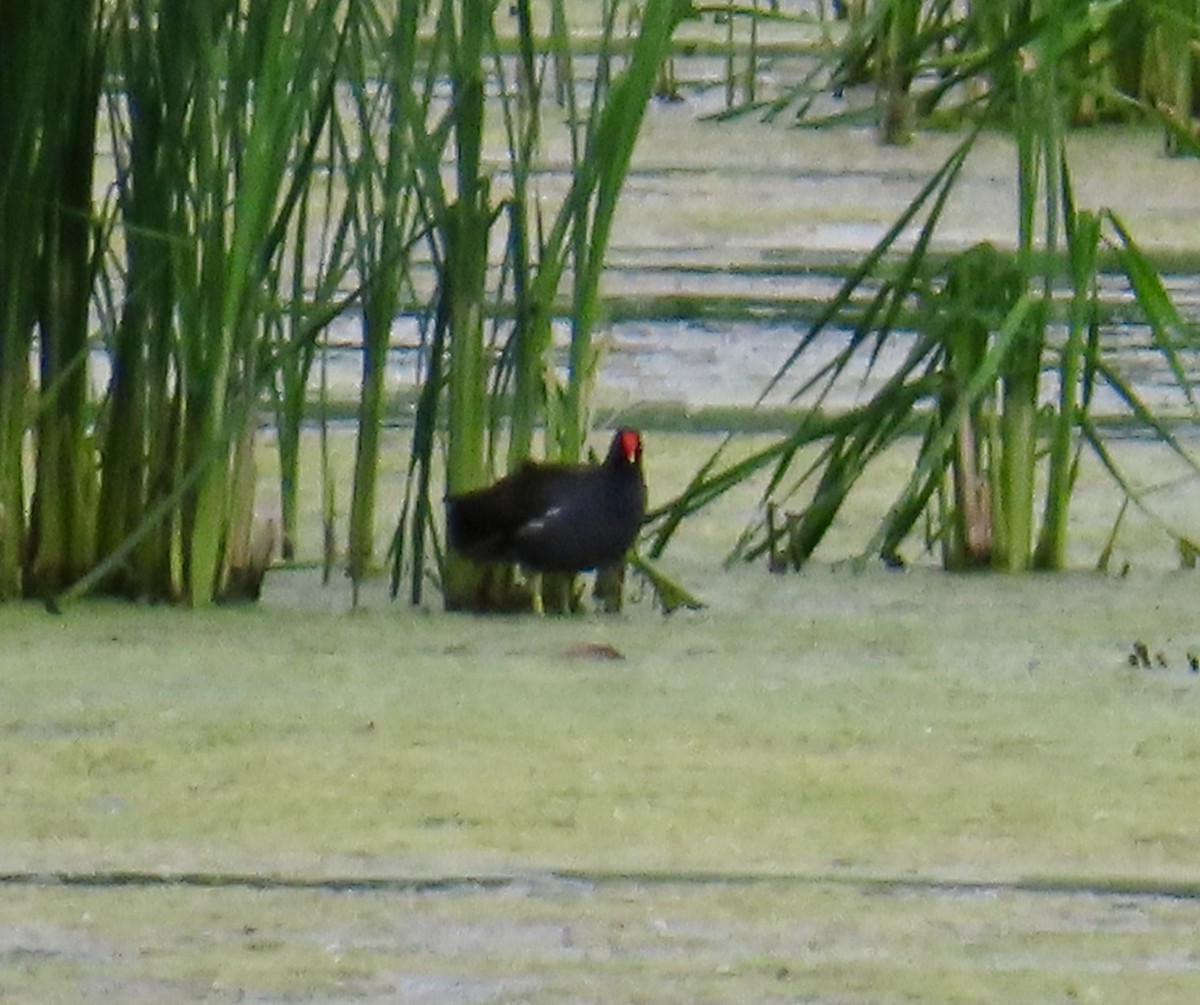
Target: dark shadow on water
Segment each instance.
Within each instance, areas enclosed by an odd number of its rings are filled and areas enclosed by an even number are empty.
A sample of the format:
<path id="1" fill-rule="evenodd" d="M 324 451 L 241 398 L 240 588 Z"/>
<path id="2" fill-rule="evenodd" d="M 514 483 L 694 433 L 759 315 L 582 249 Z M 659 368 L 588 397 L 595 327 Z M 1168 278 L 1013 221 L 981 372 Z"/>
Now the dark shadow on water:
<path id="1" fill-rule="evenodd" d="M 851 873 L 791 873 L 720 871 L 591 871 L 553 870 L 522 873 L 416 877 L 375 875 L 328 877 L 299 875 L 219 872 L 167 872 L 117 870 L 109 871 L 13 871 L 0 874 L 0 886 L 71 887 L 92 889 L 165 887 L 205 889 L 243 889 L 281 891 L 373 892 L 409 894 L 501 892 L 533 886 L 540 890 L 592 890 L 604 887 L 627 886 L 640 888 L 838 886 L 883 894 L 917 894 L 954 896 L 1016 893 L 1188 901 L 1200 901 L 1200 881 L 1177 881 L 1137 877 L 1094 877 L 1048 876 L 1005 880 L 870 876 L 857 876 Z"/>

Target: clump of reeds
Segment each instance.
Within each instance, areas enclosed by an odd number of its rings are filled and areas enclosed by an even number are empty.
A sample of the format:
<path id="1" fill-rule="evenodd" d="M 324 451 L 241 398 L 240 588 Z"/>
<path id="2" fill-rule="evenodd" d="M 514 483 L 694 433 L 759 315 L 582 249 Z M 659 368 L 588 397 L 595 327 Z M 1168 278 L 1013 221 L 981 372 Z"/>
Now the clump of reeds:
<path id="1" fill-rule="evenodd" d="M 447 485 L 458 491 L 489 478 L 504 437 L 510 464 L 533 449 L 533 429 L 549 423 L 548 450 L 577 457 L 585 435 L 599 279 L 613 212 L 643 111 L 681 9 L 671 0 L 646 3 L 627 66 L 610 73 L 616 2 L 603 3 L 600 67 L 590 84 L 575 77 L 565 3 L 556 0 L 548 35 L 524 0 L 517 4 L 516 57 L 494 0 L 232 0 L 214 5 L 150 0 L 52 1 L 51 6 L 9 5 L 0 17 L 7 52 L 0 73 L 0 392 L 0 597 L 101 592 L 201 603 L 256 590 L 266 549 L 254 545 L 257 432 L 265 406 L 273 407 L 279 443 L 282 554 L 294 556 L 300 432 L 324 329 L 351 308 L 361 320 L 362 367 L 348 536 L 348 570 L 356 585 L 372 571 L 380 442 L 393 323 L 402 307 L 423 315 L 428 336 L 409 498 L 396 549 L 412 563 L 415 599 L 429 571 L 438 508 L 432 499 L 435 430 L 446 422 Z M 540 216 L 532 169 L 540 154 L 543 81 L 551 64 L 559 75 L 571 141 L 573 185 L 551 221 Z M 570 276 L 570 372 L 564 388 L 552 388 L 551 325 L 563 276 Z M 452 607 L 478 571 L 449 555 L 439 577 Z M 102 358 L 109 379 L 101 397 L 89 392 L 88 369 Z M 114 165 L 99 200 L 92 179 L 97 162 Z M 332 540 L 333 478 L 325 473 L 328 540 Z M 488 149 L 498 134 L 508 149 Z"/>
<path id="2" fill-rule="evenodd" d="M 815 394 L 817 407 L 796 429 L 746 459 L 722 467 L 718 450 L 679 497 L 661 510 L 652 555 L 661 552 L 682 519 L 750 476 L 769 470 L 763 518 L 745 531 L 733 554 L 798 568 L 811 558 L 868 465 L 897 441 L 916 436 L 920 445 L 912 471 L 863 552 L 892 564 L 902 564 L 901 543 L 924 525 L 927 547 L 939 547 L 943 564 L 950 568 L 1061 569 L 1065 560 L 1071 498 L 1082 451 L 1091 450 L 1127 499 L 1152 511 L 1145 497 L 1118 470 L 1091 414 L 1098 388 L 1108 387 L 1132 417 L 1196 474 L 1200 464 L 1176 433 L 1152 411 L 1101 345 L 1100 263 L 1105 244 L 1127 279 L 1153 341 L 1178 381 L 1192 414 L 1197 410 L 1178 347 L 1195 339 L 1195 329 L 1177 312 L 1155 271 L 1120 218 L 1077 206 L 1066 151 L 1067 128 L 1081 89 L 1096 82 L 1076 75 L 1108 22 L 1088 20 L 1087 5 L 1068 5 L 1035 14 L 1019 4 L 999 23 L 986 59 L 962 62 L 955 73 L 986 76 L 988 102 L 979 108 L 975 125 L 809 328 L 763 394 L 794 381 L 793 398 Z M 930 255 L 939 221 L 978 135 L 988 126 L 1009 128 L 1016 142 L 1018 207 L 1012 251 L 977 245 L 939 266 Z M 886 343 L 908 338 L 902 363 L 869 400 L 834 417 L 821 416 L 820 405 L 857 356 L 875 360 Z M 809 348 L 844 317 L 851 333 L 836 356 L 809 376 L 796 379 Z M 775 519 L 778 506 L 798 496 L 804 502 L 782 521 Z M 876 16 L 901 16 L 903 3 L 878 5 Z M 901 236 L 914 227 L 912 248 L 900 250 Z M 1168 528 L 1189 549 L 1187 532 Z M 860 311 L 847 310 L 857 296 L 866 303 Z"/>

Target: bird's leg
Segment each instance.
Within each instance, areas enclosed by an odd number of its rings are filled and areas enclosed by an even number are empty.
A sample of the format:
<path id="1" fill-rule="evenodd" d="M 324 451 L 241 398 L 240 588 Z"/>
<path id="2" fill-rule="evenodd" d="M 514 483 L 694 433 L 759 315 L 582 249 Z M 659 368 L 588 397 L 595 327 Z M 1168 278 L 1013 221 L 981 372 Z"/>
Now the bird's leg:
<path id="1" fill-rule="evenodd" d="M 551 572 L 542 574 L 540 589 L 544 610 L 555 615 L 566 615 L 577 609 L 575 593 L 576 574 L 567 572 Z"/>
<path id="2" fill-rule="evenodd" d="M 623 559 L 617 562 L 597 569 L 593 591 L 593 595 L 601 609 L 608 613 L 620 612 L 623 604 L 626 563 Z"/>
<path id="3" fill-rule="evenodd" d="M 535 615 L 541 616 L 545 616 L 545 609 L 543 595 L 543 577 L 542 573 L 538 572 L 531 575 L 530 580 L 532 610 Z"/>

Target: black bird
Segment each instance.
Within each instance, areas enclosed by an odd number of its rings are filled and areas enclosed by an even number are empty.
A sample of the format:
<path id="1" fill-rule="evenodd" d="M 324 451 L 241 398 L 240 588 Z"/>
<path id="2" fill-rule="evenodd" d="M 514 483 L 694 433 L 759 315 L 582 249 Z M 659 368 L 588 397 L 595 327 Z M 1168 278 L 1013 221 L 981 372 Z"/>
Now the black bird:
<path id="1" fill-rule="evenodd" d="M 642 441 L 638 431 L 624 427 L 615 433 L 606 459 L 600 465 L 574 465 L 525 462 L 518 470 L 483 489 L 446 498 L 449 545 L 465 556 L 481 561 L 514 562 L 533 572 L 574 572 L 600 568 L 620 562 L 633 542 L 645 514 L 646 490 L 642 466 Z"/>

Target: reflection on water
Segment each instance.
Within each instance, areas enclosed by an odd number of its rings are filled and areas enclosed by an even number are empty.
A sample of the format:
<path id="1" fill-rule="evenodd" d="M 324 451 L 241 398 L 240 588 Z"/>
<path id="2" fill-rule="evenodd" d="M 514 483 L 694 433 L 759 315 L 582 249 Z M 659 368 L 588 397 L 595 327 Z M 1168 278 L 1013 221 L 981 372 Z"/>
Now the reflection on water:
<path id="1" fill-rule="evenodd" d="M 695 408 L 707 406 L 748 406 L 755 402 L 807 330 L 807 320 L 789 321 L 782 309 L 765 318 L 717 319 L 646 318 L 613 322 L 598 338 L 603 354 L 596 390 L 603 401 L 616 403 L 669 402 Z M 1104 350 L 1147 405 L 1168 415 L 1185 414 L 1187 398 L 1165 356 L 1155 348 L 1149 326 L 1119 316 L 1132 302 L 1132 294 L 1121 281 L 1108 277 L 1101 296 L 1118 317 L 1101 331 Z M 871 339 L 861 346 L 823 404 L 839 410 L 866 401 L 900 366 L 913 346 L 912 332 L 895 334 L 880 347 Z M 831 329 L 817 339 L 763 403 L 769 405 L 793 404 L 792 394 L 843 349 L 851 335 L 844 329 Z M 342 347 L 330 353 L 329 383 L 337 393 L 353 394 L 360 372 L 358 319 L 349 317 L 341 319 L 330 332 L 330 341 Z M 415 385 L 421 372 L 422 340 L 418 320 L 406 316 L 395 321 L 389 376 L 394 388 Z M 733 288 L 738 295 L 762 293 L 764 303 L 797 293 L 790 287 L 800 285 L 806 293 L 835 287 L 828 276 L 760 280 L 756 290 L 748 277 L 736 276 L 716 292 L 723 295 Z M 1200 303 L 1200 286 L 1194 277 L 1177 277 L 1166 281 L 1177 304 L 1184 313 L 1194 313 Z M 1093 405 L 1096 415 L 1123 415 L 1129 409 L 1113 390 L 1099 387 Z M 1200 378 L 1200 362 L 1195 348 L 1178 348 L 1188 379 Z M 564 365 L 569 328 L 564 321 L 554 328 L 559 365 Z M 1053 372 L 1047 372 L 1043 393 L 1048 403 L 1058 394 Z M 815 389 L 793 403 L 810 406 L 818 401 Z M 1062 339 L 1063 331 L 1051 329 L 1051 340 Z"/>
<path id="2" fill-rule="evenodd" d="M 747 407 L 755 403 L 806 332 L 809 318 L 837 291 L 838 281 L 827 274 L 777 275 L 714 274 L 676 269 L 674 283 L 664 282 L 661 269 L 622 269 L 619 284 L 622 296 L 635 298 L 648 290 L 680 296 L 749 298 L 761 305 L 761 316 L 729 318 L 639 318 L 615 321 L 597 336 L 602 355 L 596 387 L 599 400 L 618 408 L 623 404 L 667 402 L 693 408 L 712 406 Z M 1155 348 L 1150 327 L 1137 321 L 1131 292 L 1121 279 L 1106 277 L 1101 296 L 1115 319 L 1101 331 L 1104 351 L 1148 407 L 1168 416 L 1186 415 L 1188 399 L 1166 357 Z M 905 360 L 915 337 L 912 332 L 896 332 L 881 347 L 872 339 L 865 341 L 821 403 L 827 409 L 845 409 L 868 400 Z M 351 312 L 329 326 L 326 378 L 331 395 L 340 400 L 355 398 L 361 377 L 361 317 Z M 795 399 L 794 393 L 844 349 L 851 335 L 846 329 L 831 328 L 815 341 L 762 403 L 769 406 L 817 404 L 822 385 Z M 422 379 L 425 341 L 421 319 L 407 314 L 394 320 L 387 382 L 391 390 L 413 388 Z M 1164 279 L 1177 305 L 1185 315 L 1200 316 L 1200 281 L 1190 276 Z M 1099 387 L 1094 400 L 1093 415 L 1126 415 L 1130 409 L 1112 388 Z M 109 377 L 108 355 L 96 349 L 89 366 L 94 387 L 101 392 Z M 1176 347 L 1186 375 L 1193 383 L 1200 375 L 1198 348 Z M 558 365 L 565 370 L 569 325 L 560 319 L 553 329 Z M 1054 372 L 1045 373 L 1043 400 L 1053 402 L 1058 392 Z M 318 363 L 309 378 L 312 394 L 318 391 L 321 378 Z M 1064 337 L 1061 330 L 1051 330 L 1051 341 Z"/>

